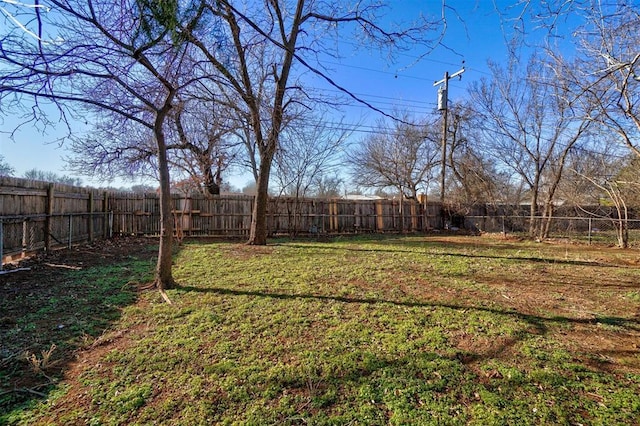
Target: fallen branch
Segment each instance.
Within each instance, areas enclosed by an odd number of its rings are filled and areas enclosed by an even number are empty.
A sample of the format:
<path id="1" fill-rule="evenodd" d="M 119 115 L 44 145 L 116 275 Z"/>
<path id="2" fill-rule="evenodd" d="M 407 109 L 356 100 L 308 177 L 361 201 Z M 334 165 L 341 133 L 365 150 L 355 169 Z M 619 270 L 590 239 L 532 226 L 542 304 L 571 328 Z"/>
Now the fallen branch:
<path id="1" fill-rule="evenodd" d="M 172 302 L 165 291 L 161 289 L 159 291 L 161 295 L 166 302 L 166 303 L 171 305 L 173 304 Z"/>
<path id="2" fill-rule="evenodd" d="M 42 392 L 35 390 L 35 388 L 13 388 L 15 389 L 0 392 L 0 396 L 13 393 L 25 393 L 35 395 L 44 398 L 46 398 L 48 395 Z M 54 383 L 55 382 L 50 382 L 45 384 L 39 385 L 36 388 L 47 386 L 48 386 Z"/>
<path id="3" fill-rule="evenodd" d="M 82 268 L 82 267 L 66 265 L 59 264 L 45 263 L 45 265 L 51 267 L 55 268 L 59 268 L 75 270 L 81 270 Z"/>

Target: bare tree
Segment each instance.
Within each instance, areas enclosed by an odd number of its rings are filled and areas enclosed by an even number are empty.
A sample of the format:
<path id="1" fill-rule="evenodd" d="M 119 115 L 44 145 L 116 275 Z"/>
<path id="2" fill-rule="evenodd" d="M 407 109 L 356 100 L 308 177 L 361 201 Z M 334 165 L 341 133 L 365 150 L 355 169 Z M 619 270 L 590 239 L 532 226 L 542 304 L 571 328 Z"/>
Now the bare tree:
<path id="1" fill-rule="evenodd" d="M 324 173 L 317 177 L 312 183 L 312 195 L 319 198 L 338 198 L 344 191 L 344 183 L 338 172 L 336 171 L 331 174 Z"/>
<path id="2" fill-rule="evenodd" d="M 289 233 L 293 235 L 297 234 L 303 204 L 301 199 L 307 197 L 313 184 L 327 175 L 335 171 L 338 165 L 346 139 L 351 132 L 348 128 L 341 123 L 337 125 L 322 123 L 322 114 L 303 113 L 285 127 L 280 137 L 280 145 L 274 158 L 274 177 L 279 189 L 279 194 L 293 198 L 293 202 L 286 202 L 289 218 Z"/>
<path id="3" fill-rule="evenodd" d="M 0 155 L 0 177 L 11 176 L 15 173 L 15 169 L 5 160 L 3 156 Z"/>
<path id="4" fill-rule="evenodd" d="M 484 151 L 481 141 L 481 133 L 476 130 L 482 126 L 481 120 L 476 120 L 474 108 L 467 104 L 456 104 L 451 107 L 450 120 L 448 131 L 448 165 L 451 172 L 452 178 L 448 179 L 447 198 L 451 205 L 456 204 L 463 213 L 474 205 L 493 205 L 513 203 L 508 177 L 503 173 L 499 172 L 496 163 L 490 152 Z"/>
<path id="5" fill-rule="evenodd" d="M 232 163 L 238 155 L 241 142 L 233 135 L 239 124 L 233 118 L 228 109 L 222 107 L 214 100 L 206 100 L 201 97 L 196 97 L 190 101 L 181 102 L 172 112 L 171 127 L 174 142 L 167 147 L 171 152 L 170 162 L 176 168 L 185 172 L 196 185 L 199 192 L 209 196 L 220 195 L 223 179 L 222 174 Z"/>
<path id="6" fill-rule="evenodd" d="M 534 2 L 526 0 L 517 4 L 519 24 L 515 25 L 522 37 L 517 45 L 525 45 L 524 41 L 534 28 L 545 32 L 544 46 L 549 55 L 554 58 L 559 83 L 568 88 L 570 93 L 567 97 L 573 107 L 581 108 L 592 123 L 589 128 L 599 137 L 599 143 L 590 151 L 577 152 L 571 167 L 573 182 L 565 183 L 563 190 L 571 189 L 569 196 L 578 199 L 585 199 L 583 195 L 593 193 L 594 187 L 597 192 L 606 194 L 615 207 L 619 218 L 625 216 L 630 180 L 614 178 L 611 174 L 611 165 L 619 162 L 619 150 L 611 144 L 613 139 L 640 158 L 640 50 L 640 12 L 635 2 L 615 1 L 573 0 L 558 2 Z M 571 59 L 562 56 L 565 49 L 557 49 L 554 43 L 562 35 L 575 42 L 576 52 L 571 53 Z M 624 235 L 619 234 L 619 245 L 625 246 Z M 527 20 L 533 24 L 526 29 L 524 24 Z M 584 171 L 586 165 L 592 161 L 593 166 Z M 567 25 L 569 15 L 574 26 Z M 620 223 L 619 232 L 624 232 L 624 227 Z M 581 188 L 581 194 L 575 194 Z"/>
<path id="7" fill-rule="evenodd" d="M 167 156 L 165 123 L 178 92 L 192 80 L 182 67 L 188 46 L 177 37 L 175 29 L 179 20 L 187 26 L 197 24 L 200 16 L 193 8 L 173 2 L 157 2 L 142 0 L 131 3 L 117 3 L 99 0 L 78 1 L 52 0 L 48 3 L 56 12 L 44 15 L 37 11 L 32 21 L 39 37 L 35 40 L 16 28 L 5 28 L 1 35 L 0 61 L 4 71 L 0 79 L 0 101 L 10 107 L 23 109 L 33 122 L 46 121 L 48 116 L 41 107 L 41 102 L 53 102 L 63 120 L 69 122 L 84 115 L 113 114 L 128 123 L 136 123 L 153 137 L 161 197 L 161 234 L 155 284 L 161 291 L 174 285 L 171 269 L 172 226 L 169 171 Z M 46 29 L 52 37 L 42 34 Z M 43 42 L 53 38 L 56 42 Z"/>
<path id="8" fill-rule="evenodd" d="M 350 165 L 353 182 L 357 185 L 364 187 L 381 189 L 392 188 L 396 190 L 405 198 L 412 199 L 417 201 L 419 192 L 427 192 L 429 184 L 434 178 L 435 167 L 439 164 L 440 146 L 439 127 L 435 118 L 430 121 L 419 124 L 403 124 L 409 122 L 409 118 L 405 116 L 402 122 L 393 122 L 389 127 L 384 121 L 380 122 L 373 134 L 367 137 L 348 154 L 348 161 Z"/>
<path id="9" fill-rule="evenodd" d="M 281 194 L 301 198 L 307 196 L 310 188 L 322 177 L 333 173 L 339 165 L 347 139 L 353 133 L 344 123 L 331 124 L 323 123 L 321 114 L 303 114 L 283 130 L 280 140 L 280 148 L 275 157 L 275 176 Z"/>
<path id="10" fill-rule="evenodd" d="M 194 184 L 194 190 L 210 196 L 219 194 L 222 183 L 222 174 L 237 157 L 240 143 L 234 135 L 236 123 L 229 118 L 229 114 L 215 102 L 206 98 L 209 92 L 200 93 L 180 94 L 166 120 L 165 126 L 167 157 L 174 178 L 188 177 Z M 96 118 L 91 132 L 71 139 L 72 154 L 67 158 L 67 162 L 72 170 L 85 175 L 99 175 L 106 179 L 117 177 L 135 177 L 146 176 L 154 179 L 158 179 L 155 142 L 153 132 L 138 123 L 127 120 L 116 114 L 103 114 Z"/>
<path id="11" fill-rule="evenodd" d="M 506 68 L 491 64 L 492 80 L 485 79 L 471 87 L 471 96 L 483 125 L 482 129 L 487 146 L 504 167 L 516 174 L 527 185 L 530 195 L 530 235 L 541 239 L 546 237 L 553 210 L 557 187 L 563 176 L 567 156 L 586 133 L 590 123 L 586 112 L 578 108 L 572 103 L 571 92 L 567 86 L 558 83 L 552 67 L 534 55 L 523 73 L 515 61 Z M 543 220 L 536 220 L 541 215 Z"/>
<path id="12" fill-rule="evenodd" d="M 566 163 L 567 173 L 567 178 L 562 181 L 558 188 L 558 195 L 570 205 L 572 205 L 578 212 L 596 215 L 600 213 L 599 208 L 601 204 L 601 199 L 603 195 L 602 191 L 595 186 L 585 177 L 590 177 L 597 180 L 605 173 L 611 174 L 612 171 L 602 170 L 603 162 L 601 156 L 596 151 L 579 149 L 573 152 L 569 155 Z"/>
<path id="13" fill-rule="evenodd" d="M 514 28 L 514 32 L 507 35 L 516 47 L 531 46 L 531 36 L 538 36 L 537 46 L 554 58 L 557 67 L 563 69 L 559 73 L 560 79 L 571 84 L 573 98 L 584 104 L 590 104 L 590 118 L 600 126 L 618 135 L 620 142 L 640 157 L 640 55 L 640 12 L 636 2 L 620 1 L 573 0 L 557 2 L 534 2 L 530 0 L 523 0 L 506 8 L 498 9 L 504 21 L 504 28 Z M 576 50 L 570 53 L 571 60 L 562 57 L 567 48 L 558 48 L 556 40 L 573 40 Z"/>
<path id="14" fill-rule="evenodd" d="M 99 176 L 107 182 L 119 177 L 131 178 L 136 177 L 147 177 L 154 180 L 158 179 L 155 142 L 152 129 L 117 114 L 106 114 L 96 115 L 89 133 L 77 135 L 70 135 L 70 153 L 65 159 L 68 167 L 76 173 L 87 176 Z"/>
<path id="15" fill-rule="evenodd" d="M 584 182 L 597 190 L 599 196 L 598 205 L 603 204 L 613 207 L 614 212 L 603 214 L 597 211 L 587 210 L 580 206 L 583 211 L 590 215 L 597 217 L 603 217 L 611 220 L 614 226 L 619 248 L 628 248 L 629 242 L 628 224 L 630 217 L 631 204 L 637 199 L 640 192 L 640 181 L 637 176 L 637 166 L 638 158 L 634 156 L 630 158 L 623 158 L 606 154 L 589 152 L 581 156 L 579 164 L 575 164 L 576 168 L 572 168 L 573 179 L 578 182 Z M 604 203 L 600 200 L 604 199 Z"/>
<path id="16" fill-rule="evenodd" d="M 304 92 L 296 77 L 298 70 L 305 69 L 321 77 L 338 89 L 345 90 L 327 75 L 321 63 L 321 55 L 331 55 L 336 49 L 330 47 L 347 25 L 359 30 L 371 47 L 398 48 L 404 43 L 412 43 L 412 47 L 429 45 L 432 41 L 425 38 L 425 31 L 434 27 L 433 23 L 423 22 L 410 29 L 385 31 L 377 22 L 383 6 L 374 0 L 351 3 L 320 2 L 305 0 L 278 0 L 242 2 L 224 0 L 213 3 L 202 3 L 202 10 L 216 30 L 228 37 L 233 54 L 219 55 L 218 43 L 209 43 L 210 30 L 200 31 L 195 27 L 182 26 L 181 30 L 192 44 L 198 47 L 214 69 L 219 83 L 226 90 L 228 103 L 239 102 L 235 106 L 243 112 L 252 134 L 247 139 L 254 146 L 259 158 L 256 175 L 257 190 L 248 244 L 266 244 L 266 213 L 270 175 L 274 158 L 279 147 L 281 133 L 286 123 L 287 111 L 306 97 L 308 108 L 315 100 Z"/>
<path id="17" fill-rule="evenodd" d="M 571 81 L 576 87 L 576 94 L 581 97 L 582 102 L 590 104 L 595 110 L 591 117 L 597 124 L 616 135 L 622 143 L 636 155 L 640 157 L 640 48 L 640 12 L 637 6 L 623 2 L 603 2 L 588 10 L 586 24 L 577 31 L 578 55 L 577 62 L 563 66 L 564 78 Z"/>
<path id="18" fill-rule="evenodd" d="M 582 19 L 582 23 L 573 32 L 577 50 L 573 60 L 568 60 L 556 52 L 550 51 L 555 59 L 563 84 L 571 88 L 574 102 L 589 112 L 588 116 L 599 142 L 591 151 L 580 153 L 581 166 L 572 168 L 577 181 L 588 183 L 607 198 L 616 210 L 616 225 L 619 247 L 626 247 L 628 243 L 627 223 L 629 202 L 634 199 L 638 187 L 633 175 L 637 174 L 634 162 L 621 162 L 619 150 L 611 143 L 616 142 L 640 158 L 640 53 L 638 47 L 640 40 L 640 12 L 634 2 L 597 2 L 582 0 L 567 2 L 565 13 L 569 11 Z M 584 163 L 593 163 L 597 169 L 584 171 Z M 634 170 L 631 176 L 627 175 L 629 170 Z M 624 172 L 615 173 L 620 167 Z M 556 17 L 562 16 L 557 10 Z"/>
<path id="19" fill-rule="evenodd" d="M 23 175 L 24 179 L 39 180 L 37 181 L 52 182 L 59 183 L 72 186 L 82 186 L 82 180 L 76 177 L 58 174 L 54 172 L 48 171 L 39 170 L 34 168 L 26 171 Z"/>

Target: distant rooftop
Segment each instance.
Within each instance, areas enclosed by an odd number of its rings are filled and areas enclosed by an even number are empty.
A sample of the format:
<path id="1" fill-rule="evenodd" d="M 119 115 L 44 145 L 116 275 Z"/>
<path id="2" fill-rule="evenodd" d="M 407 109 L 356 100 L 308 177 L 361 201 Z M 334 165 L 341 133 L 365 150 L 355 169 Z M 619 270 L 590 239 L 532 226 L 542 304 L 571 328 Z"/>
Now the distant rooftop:
<path id="1" fill-rule="evenodd" d="M 344 196 L 341 198 L 348 200 L 380 200 L 385 198 L 376 195 L 372 195 L 352 194 L 348 194 Z"/>

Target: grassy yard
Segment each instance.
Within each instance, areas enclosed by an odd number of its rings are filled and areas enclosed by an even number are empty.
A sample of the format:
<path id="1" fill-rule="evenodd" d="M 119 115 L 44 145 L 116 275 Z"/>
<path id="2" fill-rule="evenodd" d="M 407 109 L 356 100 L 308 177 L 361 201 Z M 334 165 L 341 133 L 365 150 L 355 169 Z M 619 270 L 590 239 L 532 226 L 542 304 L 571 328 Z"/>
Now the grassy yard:
<path id="1" fill-rule="evenodd" d="M 174 304 L 165 304 L 156 292 L 141 293 L 136 301 L 119 301 L 117 318 L 111 317 L 106 331 L 77 346 L 77 359 L 67 364 L 54 385 L 40 391 L 47 396 L 10 404 L 10 391 L 0 397 L 0 424 L 31 424 L 301 425 L 640 425 L 640 253 L 635 250 L 512 241 L 489 237 L 420 236 L 375 237 L 341 238 L 328 242 L 280 240 L 262 248 L 222 242 L 188 242 L 176 253 L 174 274 L 181 287 L 168 293 Z M 112 265 L 67 272 L 65 281 L 94 284 L 97 276 L 108 274 L 127 295 L 126 283 L 140 281 L 154 264 L 133 258 L 115 275 Z"/>

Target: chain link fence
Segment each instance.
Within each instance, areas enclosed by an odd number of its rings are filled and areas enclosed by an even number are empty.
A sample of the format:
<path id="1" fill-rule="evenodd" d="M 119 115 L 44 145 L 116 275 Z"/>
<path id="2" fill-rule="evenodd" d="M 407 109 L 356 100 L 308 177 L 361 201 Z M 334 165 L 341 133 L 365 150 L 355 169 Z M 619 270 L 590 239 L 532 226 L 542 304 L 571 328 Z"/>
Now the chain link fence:
<path id="1" fill-rule="evenodd" d="M 619 221 L 613 218 L 589 217 L 551 217 L 548 237 L 554 239 L 565 239 L 572 241 L 593 244 L 617 245 Z M 529 227 L 531 220 L 530 216 L 465 216 L 465 228 L 481 232 L 528 235 Z M 640 247 L 640 220 L 629 219 L 623 222 L 627 227 L 630 246 Z M 543 217 L 534 217 L 533 220 L 543 220 Z"/>
<path id="2" fill-rule="evenodd" d="M 34 252 L 45 249 L 48 245 L 52 249 L 65 247 L 69 248 L 74 244 L 86 242 L 100 236 L 107 237 L 112 236 L 112 213 L 69 213 L 67 214 L 0 216 L 0 258 L 4 261 L 21 258 Z M 0 271 L 3 265 L 0 261 Z"/>

